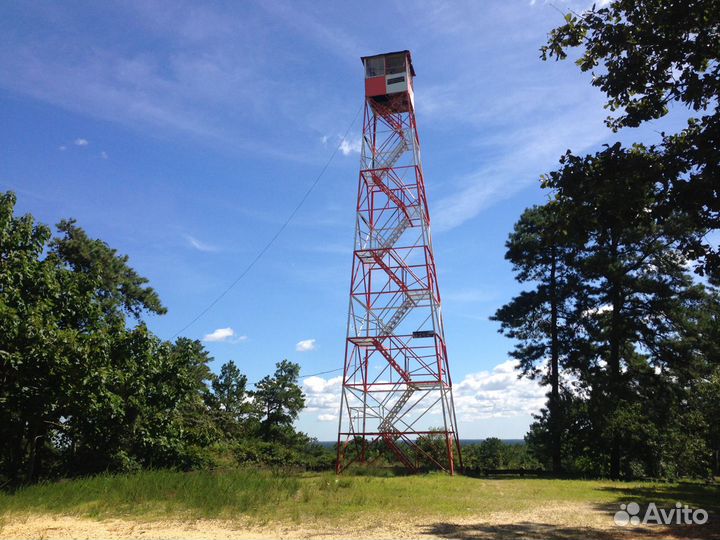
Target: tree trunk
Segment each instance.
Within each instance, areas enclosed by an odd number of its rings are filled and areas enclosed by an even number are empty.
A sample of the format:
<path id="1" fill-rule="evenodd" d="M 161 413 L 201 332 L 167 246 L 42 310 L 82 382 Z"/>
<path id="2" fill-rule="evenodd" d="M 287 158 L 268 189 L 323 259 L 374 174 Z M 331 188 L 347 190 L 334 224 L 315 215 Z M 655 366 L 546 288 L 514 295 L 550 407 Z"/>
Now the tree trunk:
<path id="1" fill-rule="evenodd" d="M 562 470 L 561 432 L 562 426 L 560 415 L 559 374 L 559 351 L 558 328 L 558 305 L 557 282 L 557 259 L 555 246 L 553 245 L 551 253 L 550 294 L 551 326 L 551 365 L 550 373 L 551 393 L 549 406 L 552 447 L 552 466 L 554 474 L 560 474 Z"/>
<path id="2" fill-rule="evenodd" d="M 609 344 L 610 348 L 608 363 L 610 378 L 610 399 L 614 404 L 618 404 L 622 398 L 622 386 L 620 366 L 621 347 L 622 343 L 621 320 L 621 311 L 623 302 L 620 278 L 616 276 L 611 278 L 610 291 L 612 310 Z M 610 477 L 618 480 L 620 476 L 621 454 L 620 435 L 615 427 L 610 444 Z M 614 240 L 612 247 L 613 261 L 617 260 L 617 246 Z"/>
<path id="3" fill-rule="evenodd" d="M 25 483 L 33 483 L 35 480 L 37 468 L 36 469 L 37 455 L 37 449 L 38 441 L 41 437 L 38 433 L 37 425 L 33 424 L 29 431 L 28 441 L 29 447 L 29 452 L 28 461 L 26 465 Z"/>

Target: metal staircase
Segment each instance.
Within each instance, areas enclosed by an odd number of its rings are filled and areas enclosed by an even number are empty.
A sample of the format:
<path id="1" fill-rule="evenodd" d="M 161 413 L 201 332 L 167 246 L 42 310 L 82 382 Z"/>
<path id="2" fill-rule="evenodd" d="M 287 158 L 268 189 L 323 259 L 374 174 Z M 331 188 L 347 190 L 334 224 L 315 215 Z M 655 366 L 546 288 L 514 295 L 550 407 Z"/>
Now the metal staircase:
<path id="1" fill-rule="evenodd" d="M 383 180 L 383 170 L 370 170 L 369 174 L 371 182 L 375 186 L 391 200 L 396 206 L 404 214 L 407 219 L 410 219 L 410 215 L 408 210 L 408 206 L 395 192 L 395 190 L 391 189 Z"/>
<path id="2" fill-rule="evenodd" d="M 413 227 L 421 213 L 419 204 L 409 204 L 402 198 L 403 192 L 389 186 L 387 182 L 394 179 L 388 173 L 410 147 L 403 124 L 385 108 L 378 104 L 375 111 L 397 135 L 386 142 L 385 149 L 373 150 L 370 169 L 366 171 L 368 184 L 377 188 L 395 205 L 397 214 L 380 228 L 370 232 L 365 249 L 355 252 L 364 264 L 381 268 L 398 288 L 394 296 L 385 307 L 379 308 L 377 312 L 368 312 L 376 324 L 376 331 L 378 336 L 391 336 L 411 310 L 430 297 L 430 291 L 426 289 L 409 289 L 403 280 L 384 259 L 407 229 Z M 404 385 L 405 389 L 389 408 L 382 406 L 377 411 L 379 422 L 378 431 L 388 447 L 407 468 L 415 469 L 416 465 L 397 443 L 402 431 L 395 425 L 418 386 L 412 383 L 411 375 L 399 364 L 393 355 L 383 344 L 383 339 L 369 335 L 352 339 L 356 345 L 374 349 L 381 354 L 401 379 L 398 383 Z M 383 319 L 391 313 L 389 320 Z M 370 147 L 370 141 L 366 139 L 366 143 Z"/>
<path id="3" fill-rule="evenodd" d="M 379 339 L 373 338 L 371 342 L 375 349 L 383 355 L 383 356 L 388 362 L 395 370 L 405 382 L 410 382 L 410 376 L 397 362 L 390 352 L 384 347 L 382 343 Z"/>
<path id="4" fill-rule="evenodd" d="M 404 293 L 405 297 L 401 305 L 400 305 L 387 323 L 382 324 L 384 335 L 391 335 L 397 327 L 407 315 L 409 311 L 418 305 L 422 301 L 429 298 L 429 291 L 425 290 L 409 290 Z"/>
<path id="5" fill-rule="evenodd" d="M 375 167 L 373 168 L 380 169 L 391 168 L 395 165 L 402 155 L 408 148 L 408 144 L 403 132 L 399 132 L 399 139 L 396 145 L 390 150 L 381 154 L 375 160 Z"/>
<path id="6" fill-rule="evenodd" d="M 388 249 L 394 246 L 394 245 L 403 233 L 408 228 L 412 225 L 410 221 L 406 216 L 403 216 L 398 222 L 396 226 L 392 229 L 390 234 L 384 239 L 380 242 L 379 249 Z"/>
<path id="7" fill-rule="evenodd" d="M 400 412 L 410 399 L 415 391 L 416 389 L 414 386 L 408 385 L 398 399 L 386 413 L 378 428 L 380 432 L 398 432 L 394 424 L 397 417 Z"/>
<path id="8" fill-rule="evenodd" d="M 403 450 L 397 445 L 397 440 L 401 431 L 395 425 L 395 421 L 400 413 L 412 396 L 416 389 L 414 386 L 408 385 L 398 399 L 384 415 L 383 419 L 378 426 L 378 430 L 382 438 L 386 445 L 400 461 L 404 465 L 411 470 L 416 470 L 417 466 Z"/>

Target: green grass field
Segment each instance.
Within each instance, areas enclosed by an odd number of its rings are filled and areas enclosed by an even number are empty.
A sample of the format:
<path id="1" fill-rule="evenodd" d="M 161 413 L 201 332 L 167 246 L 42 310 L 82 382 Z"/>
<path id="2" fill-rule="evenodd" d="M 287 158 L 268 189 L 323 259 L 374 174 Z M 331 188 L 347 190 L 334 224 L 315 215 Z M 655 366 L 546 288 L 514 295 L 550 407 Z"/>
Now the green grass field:
<path id="1" fill-rule="evenodd" d="M 153 471 L 127 475 L 106 475 L 29 487 L 12 494 L 0 494 L 0 511 L 5 517 L 27 513 L 46 513 L 102 518 L 129 518 L 146 520 L 176 518 L 188 519 L 211 518 L 256 520 L 261 523 L 273 520 L 315 520 L 355 518 L 362 514 L 375 514 L 388 511 L 398 515 L 444 518 L 468 515 L 488 515 L 494 512 L 526 512 L 541 506 L 586 503 L 600 509 L 616 510 L 620 502 L 656 503 L 671 506 L 677 501 L 716 512 L 720 509 L 720 487 L 696 483 L 661 483 L 507 478 L 503 479 L 479 479 L 461 476 L 451 477 L 441 474 L 389 477 L 365 476 L 336 476 L 331 473 L 284 475 L 252 470 L 226 470 L 228 471 L 182 473 L 166 471 Z"/>

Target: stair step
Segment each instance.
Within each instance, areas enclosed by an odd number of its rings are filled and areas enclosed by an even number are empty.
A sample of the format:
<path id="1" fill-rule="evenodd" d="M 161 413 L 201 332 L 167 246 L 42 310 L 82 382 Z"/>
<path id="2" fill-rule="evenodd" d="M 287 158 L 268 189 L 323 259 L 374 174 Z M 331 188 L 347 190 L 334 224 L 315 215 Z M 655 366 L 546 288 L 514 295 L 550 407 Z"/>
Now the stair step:
<path id="1" fill-rule="evenodd" d="M 379 425 L 379 431 L 384 432 L 398 432 L 399 430 L 395 427 L 394 423 L 398 415 L 402 409 L 410 399 L 415 391 L 415 387 L 408 386 L 398 399 L 389 410 L 382 421 Z"/>
<path id="2" fill-rule="evenodd" d="M 417 305 L 421 301 L 429 298 L 429 291 L 425 290 L 410 290 L 405 293 L 405 298 L 402 303 L 397 309 L 388 322 L 383 325 L 383 330 L 386 335 L 391 335 L 395 329 L 405 317 L 409 311 Z"/>
<path id="3" fill-rule="evenodd" d="M 399 142 L 389 151 L 383 153 L 384 159 L 381 159 L 376 162 L 377 168 L 392 168 L 402 155 L 408 148 L 408 143 L 401 132 Z"/>

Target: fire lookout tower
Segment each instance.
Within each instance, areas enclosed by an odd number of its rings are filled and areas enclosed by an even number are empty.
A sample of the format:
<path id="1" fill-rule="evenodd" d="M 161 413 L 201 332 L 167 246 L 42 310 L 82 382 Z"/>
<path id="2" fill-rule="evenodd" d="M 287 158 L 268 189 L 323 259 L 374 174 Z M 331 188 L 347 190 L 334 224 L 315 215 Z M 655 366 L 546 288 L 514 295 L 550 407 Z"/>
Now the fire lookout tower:
<path id="1" fill-rule="evenodd" d="M 356 226 L 338 437 L 337 473 L 354 463 L 368 461 L 384 445 L 409 470 L 432 467 L 454 474 L 455 462 L 461 458 L 441 309 L 441 301 L 430 231 L 430 222 L 415 117 L 413 79 L 415 75 L 410 52 L 406 50 L 362 58 L 365 74 L 365 105 L 356 213 Z"/>

